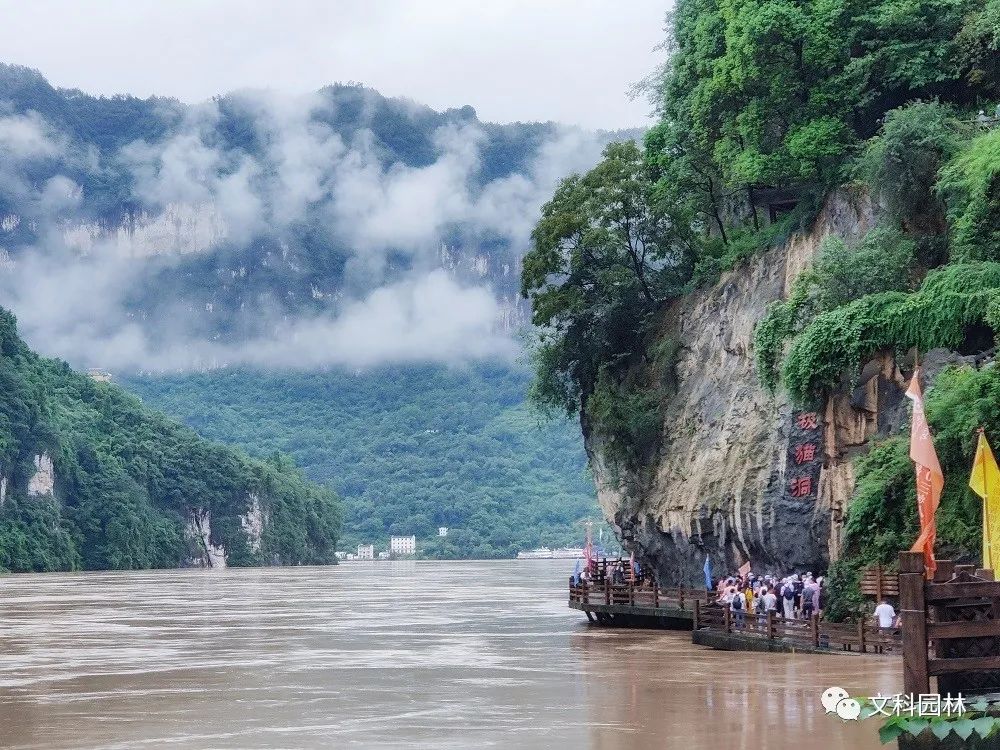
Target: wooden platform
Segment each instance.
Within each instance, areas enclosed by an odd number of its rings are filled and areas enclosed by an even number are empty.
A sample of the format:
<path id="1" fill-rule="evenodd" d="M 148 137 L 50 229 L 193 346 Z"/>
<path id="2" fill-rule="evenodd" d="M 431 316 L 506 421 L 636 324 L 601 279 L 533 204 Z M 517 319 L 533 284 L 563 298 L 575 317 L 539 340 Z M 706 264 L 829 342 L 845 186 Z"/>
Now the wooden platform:
<path id="1" fill-rule="evenodd" d="M 691 630 L 694 619 L 694 607 L 696 602 L 707 604 L 714 597 L 714 593 L 703 590 L 675 587 L 661 588 L 633 583 L 613 584 L 606 579 L 601 584 L 569 585 L 569 607 L 585 612 L 589 621 L 600 625 L 616 627 L 646 627 Z"/>
<path id="2" fill-rule="evenodd" d="M 901 653 L 901 637 L 898 630 L 883 630 L 870 623 L 831 623 L 817 619 L 786 619 L 773 612 L 766 615 L 743 613 L 742 617 L 716 603 L 716 592 L 680 587 L 661 588 L 633 583 L 613 584 L 606 579 L 598 584 L 569 584 L 569 607 L 585 613 L 590 622 L 601 626 L 657 628 L 692 631 L 692 642 L 722 650 L 844 652 L 884 654 Z"/>
<path id="3" fill-rule="evenodd" d="M 569 607 L 587 613 L 588 620 L 597 624 L 614 627 L 631 627 L 691 630 L 693 621 L 693 612 L 668 605 L 656 607 L 619 604 L 586 603 L 578 601 L 569 601 Z"/>

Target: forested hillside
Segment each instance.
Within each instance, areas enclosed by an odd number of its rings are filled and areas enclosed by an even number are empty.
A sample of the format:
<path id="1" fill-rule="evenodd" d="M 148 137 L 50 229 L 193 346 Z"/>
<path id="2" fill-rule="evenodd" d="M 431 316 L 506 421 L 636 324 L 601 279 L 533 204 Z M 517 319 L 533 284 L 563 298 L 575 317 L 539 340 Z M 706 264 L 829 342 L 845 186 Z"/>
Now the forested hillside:
<path id="1" fill-rule="evenodd" d="M 777 417 L 787 398 L 795 409 L 825 415 L 834 431 L 837 403 L 865 420 L 859 386 L 871 381 L 873 358 L 884 356 L 892 390 L 912 372 L 916 355 L 941 348 L 935 361 L 953 365 L 924 386 L 929 388 L 927 408 L 947 481 L 937 529 L 942 555 L 972 558 L 979 547 L 980 505 L 966 487 L 978 424 L 995 444 L 1000 441 L 1000 394 L 993 349 L 1000 322 L 1000 112 L 1000 4 L 994 0 L 822 2 L 680 0 L 671 18 L 666 63 L 652 90 L 661 118 L 640 147 L 630 144 L 611 145 L 593 171 L 564 181 L 544 208 L 522 273 L 522 289 L 542 330 L 533 395 L 543 407 L 579 415 L 593 448 L 615 468 L 604 480 L 646 509 L 668 501 L 650 497 L 658 472 L 664 472 L 661 445 L 710 426 L 663 422 L 676 384 L 675 364 L 686 356 L 669 315 L 692 292 L 709 288 L 729 269 L 716 294 L 734 293 L 736 277 L 753 272 L 765 252 L 812 232 L 818 212 L 836 193 L 871 203 L 876 225 L 845 242 L 834 231 L 798 272 L 785 300 L 775 303 L 757 324 L 753 348 L 758 381 L 776 394 L 769 407 Z M 873 560 L 889 564 L 914 538 L 916 510 L 913 476 L 904 436 L 887 437 L 881 421 L 850 455 L 827 443 L 824 472 L 861 454 L 841 548 L 850 570 Z M 702 540 L 700 526 L 690 541 L 732 561 L 755 554 L 730 531 Z M 662 529 L 645 540 L 651 557 L 671 534 L 687 539 L 665 514 Z M 706 515 L 733 495 L 729 488 L 701 500 Z M 744 321 L 723 319 L 719 336 Z M 735 348 L 722 354 L 740 359 L 749 353 Z M 713 420 L 735 405 L 718 404 Z"/>
<path id="2" fill-rule="evenodd" d="M 582 544 L 581 518 L 597 515 L 593 487 L 576 427 L 564 420 L 543 423 L 523 401 L 529 374 L 515 367 L 483 364 L 459 368 L 432 366 L 380 369 L 355 373 L 336 370 L 308 373 L 233 371 L 152 378 L 131 378 L 124 384 L 151 405 L 180 419 L 206 437 L 234 443 L 258 456 L 277 451 L 290 455 L 310 479 L 333 486 L 345 500 L 344 549 L 369 541 L 385 546 L 390 534 L 415 534 L 422 553 L 450 557 L 512 557 L 520 548 Z M 440 526 L 450 528 L 446 539 L 436 538 Z"/>
<path id="3" fill-rule="evenodd" d="M 191 430 L 147 408 L 119 387 L 74 372 L 65 362 L 37 357 L 18 336 L 13 315 L 0 309 L 0 568 L 16 572 L 57 570 L 145 568 L 227 563 L 237 565 L 332 563 L 341 522 L 339 501 L 332 491 L 307 482 L 286 457 L 257 460 L 199 437 Z"/>
<path id="4" fill-rule="evenodd" d="M 579 439 L 562 426 L 538 428 L 523 405 L 518 333 L 526 322 L 526 307 L 517 295 L 518 270 L 536 210 L 558 177 L 592 164 L 610 136 L 547 123 L 486 123 L 468 105 L 440 111 L 355 84 L 336 84 L 302 96 L 247 89 L 192 105 L 165 98 L 101 97 L 51 86 L 37 70 L 0 64 L 0 296 L 19 318 L 23 337 L 41 353 L 107 371 L 201 433 L 268 458 L 276 447 L 293 454 L 309 476 L 341 490 L 347 499 L 345 545 L 405 528 L 425 538 L 441 524 L 456 527 L 441 555 L 508 556 L 521 546 L 579 541 L 578 521 L 595 510 Z M 419 423 L 440 431 L 415 435 Z"/>

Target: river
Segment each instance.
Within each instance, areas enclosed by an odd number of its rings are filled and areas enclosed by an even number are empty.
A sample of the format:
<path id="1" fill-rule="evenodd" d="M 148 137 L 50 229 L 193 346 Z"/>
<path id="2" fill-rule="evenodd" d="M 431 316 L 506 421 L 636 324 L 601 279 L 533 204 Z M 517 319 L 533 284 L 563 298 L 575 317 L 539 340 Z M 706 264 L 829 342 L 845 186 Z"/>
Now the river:
<path id="1" fill-rule="evenodd" d="M 686 750 L 800 750 L 804 747 L 859 750 L 880 748 L 873 721 L 847 724 L 822 712 L 818 695 L 834 684 L 855 695 L 898 692 L 900 668 L 894 658 L 723 653 L 690 645 L 688 633 L 610 630 L 587 626 L 583 614 L 566 608 L 564 583 L 573 565 L 565 560 L 488 562 L 350 563 L 327 568 L 196 570 L 27 575 L 0 578 L 0 745 L 4 748 L 488 748 L 588 748 L 611 750 L 682 747 Z"/>

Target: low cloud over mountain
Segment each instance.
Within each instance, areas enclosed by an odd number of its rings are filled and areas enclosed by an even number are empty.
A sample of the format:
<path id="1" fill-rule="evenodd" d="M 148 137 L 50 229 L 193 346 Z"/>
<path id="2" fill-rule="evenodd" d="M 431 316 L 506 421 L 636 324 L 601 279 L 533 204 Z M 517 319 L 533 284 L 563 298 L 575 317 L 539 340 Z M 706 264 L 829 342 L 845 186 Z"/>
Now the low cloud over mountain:
<path id="1" fill-rule="evenodd" d="M 335 364 L 366 366 L 389 362 L 448 361 L 511 356 L 517 349 L 510 336 L 520 319 L 516 295 L 518 263 L 540 206 L 561 176 L 590 166 L 610 136 L 544 124 L 484 125 L 469 108 L 439 113 L 408 101 L 386 99 L 363 87 L 331 87 L 310 96 L 284 96 L 267 92 L 241 92 L 190 107 L 171 100 L 99 99 L 53 89 L 31 70 L 3 67 L 0 76 L 0 295 L 18 316 L 26 337 L 39 349 L 78 363 L 118 369 L 164 370 L 246 363 L 296 368 Z"/>

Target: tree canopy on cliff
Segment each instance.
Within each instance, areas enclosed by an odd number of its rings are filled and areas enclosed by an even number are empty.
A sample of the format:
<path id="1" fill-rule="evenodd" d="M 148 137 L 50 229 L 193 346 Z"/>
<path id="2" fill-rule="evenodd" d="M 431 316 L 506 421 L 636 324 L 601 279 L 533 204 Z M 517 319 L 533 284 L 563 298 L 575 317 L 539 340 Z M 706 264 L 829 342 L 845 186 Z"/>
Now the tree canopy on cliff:
<path id="1" fill-rule="evenodd" d="M 699 174 L 717 174 L 714 193 L 703 195 L 706 202 L 719 204 L 727 192 L 751 191 L 760 186 L 828 187 L 838 183 L 856 146 L 877 133 L 885 113 L 914 100 L 939 98 L 964 106 L 998 95 L 998 81 L 983 72 L 996 69 L 998 41 L 987 20 L 996 16 L 998 3 L 950 0 L 793 2 L 785 0 L 680 0 L 672 17 L 667 47 L 670 53 L 661 82 L 661 121 L 646 140 L 655 160 L 683 163 Z"/>
<path id="2" fill-rule="evenodd" d="M 832 1 L 799 3 L 788 0 L 681 0 L 669 20 L 666 63 L 654 83 L 660 120 L 645 137 L 645 147 L 616 143 L 606 150 L 603 161 L 587 174 L 565 179 L 543 211 L 522 271 L 522 294 L 530 300 L 539 334 L 533 399 L 544 407 L 585 412 L 591 394 L 603 389 L 595 403 L 609 404 L 608 391 L 626 399 L 654 381 L 635 378 L 635 366 L 651 359 L 646 351 L 664 305 L 694 284 L 703 283 L 804 223 L 829 190 L 858 177 L 884 193 L 897 225 L 883 227 L 858 248 L 835 247 L 792 300 L 774 309 L 758 334 L 758 362 L 765 381 L 774 386 L 784 339 L 801 332 L 813 317 L 869 293 L 914 291 L 923 273 L 949 257 L 940 237 L 949 226 L 954 233 L 953 256 L 966 259 L 992 258 L 996 241 L 993 181 L 998 130 L 968 142 L 970 111 L 1000 94 L 994 72 L 1000 59 L 1000 39 L 990 21 L 997 17 L 1000 0 Z M 783 191 L 799 204 L 783 221 L 761 213 L 763 191 Z M 802 398 L 831 382 L 814 374 L 793 389 Z M 893 248 L 893 254 L 881 258 L 878 246 Z"/>
<path id="3" fill-rule="evenodd" d="M 634 142 L 614 143 L 605 149 L 602 161 L 585 175 L 566 178 L 542 210 L 542 217 L 533 231 L 533 249 L 523 259 L 521 293 L 532 300 L 533 323 L 543 331 L 536 356 L 544 365 L 532 391 L 537 404 L 574 413 L 581 407 L 580 396 L 591 392 L 598 381 L 602 365 L 630 357 L 640 350 L 647 324 L 664 301 L 682 290 L 694 267 L 694 238 L 685 213 L 656 198 L 651 170 L 640 149 Z"/>
<path id="4" fill-rule="evenodd" d="M 595 271 L 588 254 L 574 260 L 572 275 L 555 261 L 526 267 L 522 292 L 531 299 L 540 330 L 535 394 L 570 393 L 563 406 L 581 411 L 585 427 L 616 443 L 648 439 L 650 412 L 668 395 L 671 322 L 666 314 L 671 300 L 810 223 L 832 190 L 845 189 L 872 196 L 878 225 L 849 242 L 831 236 L 785 300 L 775 303 L 756 327 L 754 350 L 759 377 L 770 389 L 784 387 L 797 402 L 814 402 L 849 384 L 872 354 L 944 347 L 967 354 L 991 351 L 1000 322 L 1000 0 L 679 0 L 669 19 L 665 64 L 652 82 L 659 115 L 641 150 L 648 208 L 672 219 L 673 234 L 686 238 L 685 253 L 655 304 L 645 303 L 635 284 L 605 287 L 601 297 L 588 297 L 575 287 Z M 913 488 L 904 450 L 890 441 L 859 463 L 858 491 L 848 526 L 853 559 L 888 562 L 914 523 L 915 503 L 904 502 L 903 473 Z M 947 434 L 941 456 L 946 472 L 967 477 L 968 410 L 944 412 L 962 390 L 975 397 L 976 414 L 1000 410 L 994 367 L 979 375 L 962 370 L 942 377 L 938 396 L 929 396 L 928 411 Z M 949 489 L 941 539 L 964 555 L 975 543 L 978 507 L 959 483 Z M 564 189 L 583 207 L 596 195 L 593 173 L 565 182 L 550 207 L 561 205 Z M 559 257 L 536 234 L 532 260 Z M 574 301 L 556 308 L 564 315 L 552 315 L 552 300 Z"/>

